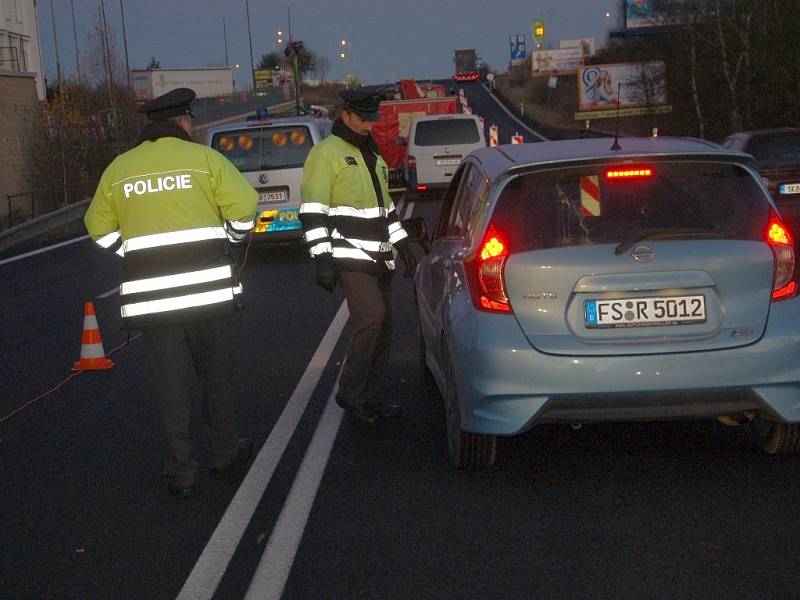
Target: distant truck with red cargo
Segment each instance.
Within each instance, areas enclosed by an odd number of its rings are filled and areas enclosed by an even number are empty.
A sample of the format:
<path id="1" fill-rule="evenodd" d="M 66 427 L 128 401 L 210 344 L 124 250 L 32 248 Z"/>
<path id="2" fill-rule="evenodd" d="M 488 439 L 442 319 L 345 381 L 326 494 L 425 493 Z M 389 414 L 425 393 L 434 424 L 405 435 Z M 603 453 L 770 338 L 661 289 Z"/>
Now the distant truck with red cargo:
<path id="1" fill-rule="evenodd" d="M 371 132 L 381 155 L 389 167 L 389 186 L 392 191 L 405 191 L 406 152 L 409 132 L 414 119 L 421 116 L 455 114 L 457 110 L 457 100 L 455 96 L 445 96 L 443 97 L 427 97 L 398 100 L 388 100 L 380 102 L 380 119 L 374 123 Z M 444 86 L 433 84 L 431 90 L 444 94 Z M 413 80 L 407 80 L 411 82 L 406 84 L 406 94 L 411 94 Z M 404 87 L 401 82 L 401 95 Z M 420 86 L 424 92 L 426 87 Z M 439 86 L 441 90 L 435 88 Z"/>
<path id="2" fill-rule="evenodd" d="M 453 78 L 457 81 L 470 81 L 479 79 L 479 72 L 477 56 L 475 49 L 462 49 L 455 50 L 454 57 L 455 73 Z"/>

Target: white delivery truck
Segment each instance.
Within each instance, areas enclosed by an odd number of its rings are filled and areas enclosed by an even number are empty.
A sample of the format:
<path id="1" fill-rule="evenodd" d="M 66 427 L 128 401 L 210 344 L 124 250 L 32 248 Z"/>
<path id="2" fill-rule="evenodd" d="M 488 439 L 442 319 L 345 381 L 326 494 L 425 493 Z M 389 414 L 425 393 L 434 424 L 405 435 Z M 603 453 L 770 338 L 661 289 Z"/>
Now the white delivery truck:
<path id="1" fill-rule="evenodd" d="M 132 83 L 136 102 L 142 102 L 150 100 L 174 89 L 182 87 L 188 87 L 195 91 L 198 98 L 231 95 L 233 91 L 233 77 L 231 68 L 223 67 L 219 68 L 132 70 Z"/>

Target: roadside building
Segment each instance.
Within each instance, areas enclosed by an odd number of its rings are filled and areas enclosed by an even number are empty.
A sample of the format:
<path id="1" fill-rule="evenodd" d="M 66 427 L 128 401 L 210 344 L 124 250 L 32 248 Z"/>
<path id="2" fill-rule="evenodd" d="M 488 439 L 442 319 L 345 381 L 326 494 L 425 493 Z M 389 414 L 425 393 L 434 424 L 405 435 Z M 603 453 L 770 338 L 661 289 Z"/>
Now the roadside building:
<path id="1" fill-rule="evenodd" d="M 38 33 L 38 23 L 34 0 L 0 0 L 0 163 L 3 167 L 0 171 L 0 230 L 9 226 L 9 204 L 14 206 L 17 194 L 30 192 L 31 187 L 30 156 L 34 126 L 41 113 L 41 103 L 45 97 L 45 87 Z"/>

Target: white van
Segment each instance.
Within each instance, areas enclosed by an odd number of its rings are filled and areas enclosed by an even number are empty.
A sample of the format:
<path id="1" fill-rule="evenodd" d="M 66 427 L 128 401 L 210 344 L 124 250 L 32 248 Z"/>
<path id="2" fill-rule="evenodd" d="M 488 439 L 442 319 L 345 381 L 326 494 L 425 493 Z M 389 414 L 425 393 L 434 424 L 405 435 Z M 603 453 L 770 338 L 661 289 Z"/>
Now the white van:
<path id="1" fill-rule="evenodd" d="M 464 114 L 418 116 L 411 124 L 407 145 L 407 152 L 404 166 L 408 192 L 414 195 L 437 189 L 442 190 L 446 188 L 464 157 L 472 151 L 486 146 L 483 128 L 477 116 Z"/>
<path id="2" fill-rule="evenodd" d="M 283 118 L 272 118 L 224 124 L 210 128 L 206 134 L 206 144 L 223 154 L 242 172 L 259 194 L 258 209 L 252 241 L 281 241 L 302 239 L 302 232 L 299 211 L 301 201 L 300 190 L 304 162 L 311 148 L 331 133 L 332 124 L 328 119 L 300 116 Z"/>

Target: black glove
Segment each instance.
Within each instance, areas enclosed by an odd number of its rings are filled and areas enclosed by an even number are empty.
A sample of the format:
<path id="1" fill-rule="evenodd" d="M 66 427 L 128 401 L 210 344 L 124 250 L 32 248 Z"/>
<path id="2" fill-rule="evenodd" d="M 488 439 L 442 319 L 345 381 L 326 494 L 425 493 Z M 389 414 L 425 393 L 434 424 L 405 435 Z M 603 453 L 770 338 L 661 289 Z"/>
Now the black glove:
<path id="1" fill-rule="evenodd" d="M 323 254 L 315 259 L 316 271 L 316 283 L 326 291 L 332 293 L 336 287 L 337 283 L 337 272 L 334 260 L 330 254 Z"/>
<path id="2" fill-rule="evenodd" d="M 404 241 L 397 245 L 398 256 L 402 259 L 405 265 L 404 274 L 403 272 L 404 277 L 411 277 L 415 274 L 417 263 L 416 258 L 410 248 L 410 245 L 407 241 L 403 240 Z"/>

